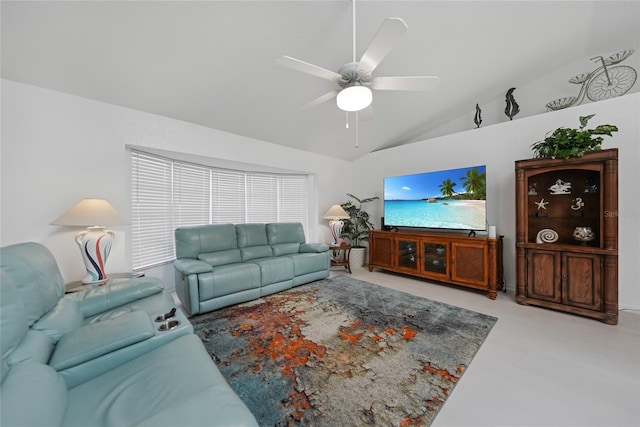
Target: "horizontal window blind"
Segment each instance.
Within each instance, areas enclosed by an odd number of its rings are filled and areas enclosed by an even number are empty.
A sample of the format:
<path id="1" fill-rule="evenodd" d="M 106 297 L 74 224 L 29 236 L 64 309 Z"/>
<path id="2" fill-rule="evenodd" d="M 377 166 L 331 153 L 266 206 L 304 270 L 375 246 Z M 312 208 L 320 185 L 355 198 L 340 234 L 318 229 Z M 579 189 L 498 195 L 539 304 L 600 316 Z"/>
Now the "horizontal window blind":
<path id="1" fill-rule="evenodd" d="M 139 152 L 132 152 L 131 158 L 132 176 L 131 202 L 132 222 L 132 255 L 134 268 L 143 268 L 163 262 L 174 257 L 172 202 L 172 163 L 164 159 L 147 155 Z"/>
<path id="2" fill-rule="evenodd" d="M 137 270 L 168 262 L 175 259 L 174 230 L 179 227 L 209 224 L 275 222 L 301 222 L 306 234 L 308 227 L 310 176 L 302 174 L 271 174 L 218 168 L 170 159 L 131 149 L 131 162 L 132 184 L 131 192 L 132 214 L 132 244 L 133 268 Z"/>

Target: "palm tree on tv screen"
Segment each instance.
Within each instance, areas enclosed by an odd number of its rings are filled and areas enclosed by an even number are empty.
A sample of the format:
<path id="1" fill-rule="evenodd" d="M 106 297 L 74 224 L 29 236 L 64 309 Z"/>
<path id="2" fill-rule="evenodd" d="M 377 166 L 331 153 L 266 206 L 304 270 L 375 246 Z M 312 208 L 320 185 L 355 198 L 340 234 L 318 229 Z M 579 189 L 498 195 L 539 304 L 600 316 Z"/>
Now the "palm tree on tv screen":
<path id="1" fill-rule="evenodd" d="M 444 197 L 449 197 L 456 193 L 455 192 L 454 188 L 457 184 L 453 182 L 448 178 L 446 180 L 442 182 L 443 183 L 439 185 L 440 190 Z"/>
<path id="2" fill-rule="evenodd" d="M 472 199 L 482 200 L 486 199 L 486 172 L 480 173 L 476 167 L 467 171 L 464 177 L 460 177 L 463 181 L 462 185 L 463 187 Z"/>

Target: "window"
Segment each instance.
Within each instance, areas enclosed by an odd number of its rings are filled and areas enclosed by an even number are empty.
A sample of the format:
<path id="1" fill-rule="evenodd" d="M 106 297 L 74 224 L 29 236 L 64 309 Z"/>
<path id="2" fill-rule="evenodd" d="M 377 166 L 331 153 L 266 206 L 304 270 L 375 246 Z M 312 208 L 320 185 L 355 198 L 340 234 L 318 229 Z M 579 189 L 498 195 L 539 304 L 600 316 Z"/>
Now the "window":
<path id="1" fill-rule="evenodd" d="M 207 224 L 278 222 L 301 222 L 306 233 L 308 225 L 309 193 L 309 176 L 301 174 L 276 174 L 260 172 L 251 172 L 218 168 L 170 159 L 131 149 L 132 186 L 131 191 L 132 215 L 132 253 L 134 270 L 146 268 L 173 260 L 175 256 L 174 230 L 179 227 Z"/>

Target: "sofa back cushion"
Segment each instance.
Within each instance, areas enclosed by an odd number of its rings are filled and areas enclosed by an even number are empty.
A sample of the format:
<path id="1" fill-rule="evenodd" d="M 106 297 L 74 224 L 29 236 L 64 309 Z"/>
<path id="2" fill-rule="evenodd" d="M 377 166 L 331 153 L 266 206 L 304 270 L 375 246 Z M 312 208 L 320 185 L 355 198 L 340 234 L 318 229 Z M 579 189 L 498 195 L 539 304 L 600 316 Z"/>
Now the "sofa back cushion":
<path id="1" fill-rule="evenodd" d="M 10 276 L 2 269 L 0 273 L 0 348 L 2 352 L 2 357 L 3 363 L 8 355 L 15 350 L 26 335 L 28 329 L 24 306 L 20 297 L 19 293 Z"/>
<path id="2" fill-rule="evenodd" d="M 0 249 L 0 264 L 4 273 L 10 277 L 18 290 L 23 303 L 28 302 L 24 308 L 29 327 L 55 306 L 64 294 L 64 282 L 55 259 L 49 250 L 41 244 L 33 242 L 28 242 L 7 246 Z"/>
<path id="3" fill-rule="evenodd" d="M 304 230 L 302 224 L 298 222 L 285 222 L 281 223 L 272 223 L 266 224 L 266 229 L 269 245 L 277 245 L 289 243 L 295 243 L 300 244 L 305 243 L 305 239 Z"/>
<path id="4" fill-rule="evenodd" d="M 237 224 L 236 227 L 238 246 L 240 248 L 251 246 L 264 246 L 269 244 L 268 242 L 266 230 L 266 225 L 261 223 L 252 223 L 248 224 Z"/>
<path id="5" fill-rule="evenodd" d="M 32 325 L 32 330 L 41 331 L 47 335 L 53 343 L 57 343 L 61 336 L 78 328 L 84 324 L 84 316 L 77 302 L 66 298 L 61 298 L 56 306 Z"/>
<path id="6" fill-rule="evenodd" d="M 176 250 L 176 255 L 178 259 L 187 258 L 197 259 L 199 254 L 226 250 L 237 249 L 236 227 L 232 224 L 215 224 L 213 225 L 207 225 L 191 227 L 183 227 L 175 230 Z"/>

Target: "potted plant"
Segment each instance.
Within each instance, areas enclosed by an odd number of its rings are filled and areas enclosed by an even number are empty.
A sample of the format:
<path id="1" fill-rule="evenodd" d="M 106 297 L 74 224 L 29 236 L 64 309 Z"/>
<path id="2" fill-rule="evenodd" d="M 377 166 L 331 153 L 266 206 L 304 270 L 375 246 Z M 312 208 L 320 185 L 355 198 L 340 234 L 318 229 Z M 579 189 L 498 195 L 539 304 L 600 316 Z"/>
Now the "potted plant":
<path id="1" fill-rule="evenodd" d="M 588 152 L 601 150 L 603 135 L 612 136 L 612 132 L 618 131 L 617 126 L 606 124 L 600 125 L 592 129 L 585 129 L 589 120 L 595 116 L 595 114 L 579 117 L 580 125 L 579 129 L 566 128 L 560 127 L 554 131 L 543 140 L 531 145 L 535 157 L 541 157 L 560 158 L 567 159 L 571 157 L 580 157 Z"/>
<path id="2" fill-rule="evenodd" d="M 349 214 L 350 218 L 344 220 L 344 224 L 342 230 L 341 237 L 348 239 L 352 247 L 350 255 L 350 263 L 352 268 L 357 267 L 362 267 L 364 264 L 366 247 L 361 244 L 368 240 L 368 234 L 370 230 L 374 229 L 374 226 L 370 219 L 369 213 L 363 209 L 362 205 L 373 200 L 379 199 L 379 197 L 372 197 L 361 199 L 349 193 L 346 195 L 351 199 L 340 206 Z"/>

